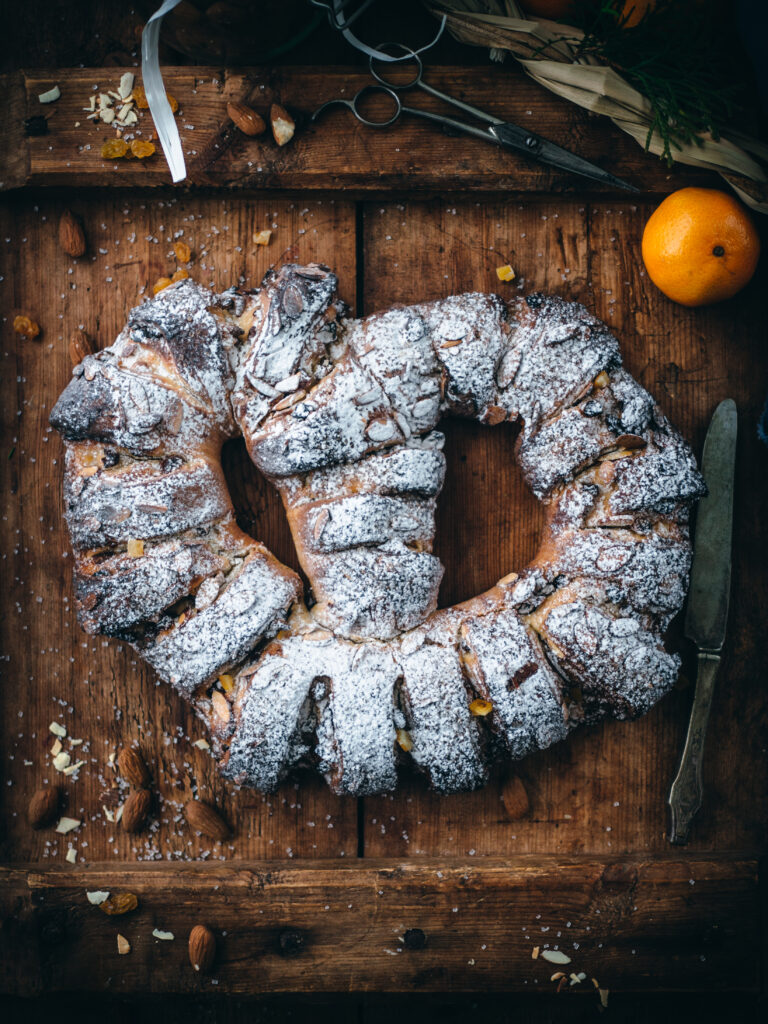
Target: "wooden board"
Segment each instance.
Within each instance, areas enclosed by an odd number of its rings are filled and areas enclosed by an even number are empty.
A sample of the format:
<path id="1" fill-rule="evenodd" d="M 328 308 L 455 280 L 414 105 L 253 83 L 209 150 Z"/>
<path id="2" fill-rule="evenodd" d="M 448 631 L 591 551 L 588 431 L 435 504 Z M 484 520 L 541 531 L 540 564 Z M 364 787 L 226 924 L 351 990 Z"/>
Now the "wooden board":
<path id="1" fill-rule="evenodd" d="M 60 189 L 64 168 L 39 164 L 29 180 L 52 188 L 12 192 L 0 202 L 3 428 L 0 482 L 8 498 L 1 522 L 4 575 L 0 736 L 8 785 L 0 790 L 4 903 L 0 963 L 12 964 L 21 940 L 31 971 L 3 981 L 9 989 L 101 988 L 108 976 L 121 991 L 191 991 L 182 942 L 155 945 L 146 935 L 166 920 L 181 937 L 203 913 L 227 935 L 217 991 L 498 991 L 548 985 L 549 974 L 530 974 L 530 943 L 520 939 L 534 909 L 555 926 L 567 906 L 585 942 L 603 905 L 594 901 L 606 869 L 626 912 L 604 915 L 603 952 L 586 964 L 609 989 L 755 988 L 758 909 L 755 860 L 765 852 L 766 793 L 764 667 L 766 456 L 753 431 L 768 376 L 761 301 L 765 272 L 734 301 L 710 309 L 686 310 L 665 300 L 644 276 L 638 243 L 652 198 L 544 195 L 544 172 L 517 182 L 533 194 L 501 199 L 495 176 L 475 163 L 441 177 L 436 168 L 454 146 L 420 131 L 406 137 L 423 155 L 398 181 L 424 197 L 350 200 L 348 192 L 292 199 L 274 186 L 315 188 L 313 167 L 272 165 L 269 194 L 213 195 L 140 189 L 133 164 L 119 190 Z M 84 638 L 68 610 L 72 595 L 60 502 L 61 444 L 46 419 L 70 372 L 67 339 L 80 326 L 106 345 L 155 279 L 174 270 L 170 241 L 179 230 L 195 251 L 192 275 L 205 284 L 256 283 L 272 261 L 321 259 L 338 270 L 343 297 L 361 312 L 464 290 L 553 291 L 584 302 L 615 328 L 628 366 L 700 451 L 707 421 L 719 399 L 731 395 L 739 404 L 740 428 L 732 615 L 705 763 L 706 800 L 687 851 L 669 853 L 665 798 L 683 738 L 691 691 L 684 684 L 641 721 L 595 727 L 515 767 L 532 801 L 529 816 L 510 822 L 499 799 L 505 768 L 479 793 L 437 799 L 410 775 L 394 796 L 357 801 L 332 797 L 319 779 L 301 778 L 268 798 L 221 784 L 209 755 L 192 744 L 203 732 L 189 712 L 117 643 Z M 447 568 L 440 601 L 446 605 L 476 593 L 532 556 L 542 518 L 513 465 L 509 431 L 448 423 L 449 474 L 439 507 L 437 549 Z M 24 817 L 31 792 L 54 776 L 46 746 L 50 720 L 63 721 L 88 758 L 78 780 L 62 780 L 66 809 L 85 824 L 68 838 L 29 830 Z M 234 442 L 225 453 L 227 475 L 242 523 L 291 565 L 297 564 L 280 503 Z M 102 810 L 122 801 L 108 755 L 136 740 L 152 768 L 155 799 L 150 832 L 132 840 Z M 143 894 L 132 957 L 112 958 L 113 924 L 82 902 L 85 888 L 129 886 Z M 321 191 L 346 183 L 364 195 L 371 168 L 391 161 L 392 137 L 353 134 L 347 150 L 321 156 L 349 167 Z M 216 801 L 234 827 L 234 840 L 223 847 L 195 836 L 179 818 L 180 805 L 192 793 Z M 73 262 L 57 248 L 57 222 L 64 206 L 82 216 L 90 243 L 87 258 Z M 317 929 L 317 944 L 299 968 L 268 951 L 280 928 Z M 402 926 L 440 935 L 423 966 L 387 953 Z M 48 904 L 75 923 L 70 944 L 40 946 Z M 625 143 L 590 121 L 582 152 L 595 159 Z M 20 341 L 9 326 L 18 311 L 36 316 L 44 330 L 39 342 Z M 635 169 L 650 192 L 664 187 L 658 166 L 632 148 Z M 515 283 L 500 286 L 494 268 L 509 261 L 518 273 Z M 251 245 L 253 230 L 275 225 L 268 249 Z M 701 953 L 697 937 L 716 925 L 719 938 Z M 449 182 L 454 197 L 428 198 L 437 180 Z M 113 181 L 79 165 L 78 183 Z M 473 174 L 487 194 L 463 196 Z M 449 872 L 439 897 L 431 889 L 437 871 Z M 386 870 L 386 902 L 376 899 L 380 871 Z M 690 653 L 672 631 L 691 677 Z M 339 902 L 345 887 L 354 893 L 352 910 Z M 61 863 L 71 844 L 78 864 Z M 16 918 L 36 937 L 14 931 Z M 190 868 L 187 857 L 215 862 Z M 333 912 L 318 909 L 322 892 Z M 468 947 L 485 943 L 481 958 Z"/>
<path id="2" fill-rule="evenodd" d="M 165 88 L 179 101 L 178 123 L 190 184 L 307 190 L 350 189 L 363 193 L 390 191 L 494 191 L 499 193 L 609 191 L 468 136 L 449 136 L 415 118 L 404 117 L 390 129 L 376 130 L 359 124 L 348 109 L 331 109 L 315 124 L 308 123 L 312 113 L 328 100 L 352 97 L 372 80 L 369 74 L 350 68 L 258 68 L 226 71 L 216 68 L 164 67 Z M 122 68 L 21 71 L 4 77 L 2 87 L 6 99 L 0 117 L 5 142 L 0 189 L 31 185 L 95 186 L 166 185 L 169 181 L 168 167 L 160 154 L 148 160 L 101 160 L 101 144 L 116 137 L 112 127 L 86 119 L 89 96 L 118 87 Z M 657 158 L 646 155 L 633 141 L 600 118 L 591 117 L 504 66 L 484 68 L 430 67 L 429 83 L 497 117 L 524 125 L 566 148 L 588 155 L 595 163 L 649 192 L 666 192 L 676 183 L 716 185 L 718 176 L 690 167 L 672 174 Z M 266 120 L 272 102 L 279 102 L 294 114 L 299 126 L 294 140 L 284 148 L 277 147 L 269 132 L 255 140 L 233 130 L 226 109 L 228 100 L 247 100 Z M 446 112 L 445 105 L 425 94 L 407 93 L 408 100 L 427 110 Z M 55 104 L 41 105 L 37 97 L 58 83 L 63 94 Z M 28 119 L 45 117 L 48 134 L 30 137 Z M 145 138 L 153 134 L 150 114 L 144 111 L 138 129 Z M 376 106 L 372 112 L 389 116 L 387 106 Z"/>

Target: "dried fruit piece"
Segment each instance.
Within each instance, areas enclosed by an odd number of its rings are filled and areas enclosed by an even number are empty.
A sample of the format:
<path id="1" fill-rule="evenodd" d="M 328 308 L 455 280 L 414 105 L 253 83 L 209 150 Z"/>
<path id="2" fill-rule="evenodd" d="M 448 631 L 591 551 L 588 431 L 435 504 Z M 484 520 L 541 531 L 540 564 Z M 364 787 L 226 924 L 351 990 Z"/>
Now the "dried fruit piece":
<path id="1" fill-rule="evenodd" d="M 28 805 L 27 818 L 29 825 L 35 830 L 43 828 L 51 823 L 56 818 L 59 802 L 59 790 L 55 787 L 48 787 L 35 791 Z"/>
<path id="2" fill-rule="evenodd" d="M 84 231 L 80 222 L 70 210 L 65 210 L 61 215 L 58 232 L 59 243 L 64 252 L 74 258 L 82 257 L 86 251 L 86 241 Z"/>
<path id="3" fill-rule="evenodd" d="M 412 751 L 413 746 L 413 742 L 409 733 L 404 729 L 398 728 L 396 731 L 396 740 L 401 749 L 406 752 Z"/>
<path id="4" fill-rule="evenodd" d="M 481 698 L 477 698 L 470 703 L 469 710 L 472 715 L 476 717 L 485 717 L 492 711 L 493 707 L 492 702 Z"/>
<path id="5" fill-rule="evenodd" d="M 205 925 L 197 925 L 190 931 L 188 946 L 190 964 L 195 971 L 202 973 L 207 973 L 212 969 L 216 951 L 216 940 L 213 931 Z"/>
<path id="6" fill-rule="evenodd" d="M 105 159 L 118 159 L 124 157 L 128 149 L 128 143 L 123 139 L 114 138 L 104 142 L 101 149 L 101 156 Z"/>
<path id="7" fill-rule="evenodd" d="M 173 114 L 177 113 L 179 108 L 179 104 L 177 100 L 172 94 L 166 93 L 166 97 L 171 109 Z"/>
<path id="8" fill-rule="evenodd" d="M 610 379 L 608 373 L 603 370 L 596 377 L 593 382 L 594 386 L 599 389 L 605 388 L 608 384 Z"/>
<path id="9" fill-rule="evenodd" d="M 175 283 L 181 280 L 189 278 L 189 272 L 183 268 L 178 268 L 174 273 L 171 278 L 171 283 Z"/>
<path id="10" fill-rule="evenodd" d="M 293 137 L 295 132 L 295 122 L 285 109 L 278 104 L 272 104 L 270 111 L 270 119 L 273 135 L 277 144 L 280 146 L 287 144 Z"/>
<path id="11" fill-rule="evenodd" d="M 253 242 L 257 245 L 268 246 L 272 235 L 272 230 L 266 229 L 253 235 Z"/>
<path id="12" fill-rule="evenodd" d="M 507 816 L 512 820 L 517 820 L 525 816 L 530 811 L 530 802 L 524 785 L 518 776 L 512 775 L 504 782 L 501 797 Z"/>
<path id="13" fill-rule="evenodd" d="M 29 339 L 35 339 L 40 333 L 40 329 L 39 324 L 27 315 L 22 314 L 14 317 L 13 326 L 14 332 Z"/>
<path id="14" fill-rule="evenodd" d="M 149 105 L 146 96 L 144 88 L 142 84 L 134 85 L 132 92 L 132 97 L 137 108 L 142 109 L 148 109 Z"/>
<path id="15" fill-rule="evenodd" d="M 131 538 L 127 542 L 126 547 L 127 555 L 132 558 L 141 557 L 144 553 L 144 542 L 143 540 Z"/>
<path id="16" fill-rule="evenodd" d="M 505 282 L 513 280 L 516 275 L 511 265 L 507 264 L 496 268 L 496 271 L 498 279 Z"/>
<path id="17" fill-rule="evenodd" d="M 129 954 L 131 950 L 131 946 L 127 939 L 122 935 L 118 933 L 117 938 L 117 948 L 119 956 Z"/>
<path id="18" fill-rule="evenodd" d="M 211 838 L 222 841 L 230 837 L 230 830 L 215 808 L 209 804 L 198 800 L 191 800 L 185 805 L 184 814 L 187 821 L 192 828 Z"/>
<path id="19" fill-rule="evenodd" d="M 78 329 L 72 333 L 69 344 L 69 352 L 72 363 L 76 365 L 83 361 L 87 356 L 94 353 L 94 348 L 88 335 L 83 331 Z"/>
<path id="20" fill-rule="evenodd" d="M 109 895 L 107 899 L 98 904 L 100 909 L 106 914 L 110 916 L 119 916 L 136 910 L 138 906 L 138 897 L 133 893 L 117 893 L 119 894 Z"/>
<path id="21" fill-rule="evenodd" d="M 145 159 L 153 155 L 156 151 L 156 147 L 151 141 L 140 139 L 133 139 L 130 144 L 130 151 L 133 156 L 139 159 Z"/>
<path id="22" fill-rule="evenodd" d="M 542 958 L 549 962 L 562 965 L 571 963 L 571 958 L 564 953 L 558 950 L 552 950 L 546 949 L 541 952 Z"/>
<path id="23" fill-rule="evenodd" d="M 225 693 L 231 693 L 234 687 L 234 677 L 230 674 L 226 673 L 218 676 L 218 681 Z"/>
<path id="24" fill-rule="evenodd" d="M 230 706 L 225 696 L 220 691 L 214 690 L 211 695 L 212 706 L 217 717 L 225 725 L 229 723 L 230 717 Z"/>
<path id="25" fill-rule="evenodd" d="M 172 282 L 170 277 L 162 277 L 157 280 L 153 286 L 153 294 L 156 295 L 161 291 L 170 286 Z"/>
<path id="26" fill-rule="evenodd" d="M 239 102 L 229 102 L 227 105 L 227 113 L 230 118 L 238 129 L 248 136 L 257 136 L 263 133 L 266 129 L 266 125 L 262 117 L 250 107 L 243 103 Z"/>
<path id="27" fill-rule="evenodd" d="M 138 789 L 131 793 L 123 805 L 122 826 L 125 831 L 132 834 L 140 832 L 145 826 L 151 802 L 151 795 L 148 789 Z"/>
<path id="28" fill-rule="evenodd" d="M 191 260 L 192 254 L 190 247 L 188 244 L 182 241 L 177 241 L 173 248 L 176 259 L 180 262 L 187 263 Z"/>
<path id="29" fill-rule="evenodd" d="M 150 773 L 140 752 L 132 747 L 125 747 L 120 752 L 117 763 L 121 774 L 130 784 L 138 788 L 146 788 L 150 781 Z"/>

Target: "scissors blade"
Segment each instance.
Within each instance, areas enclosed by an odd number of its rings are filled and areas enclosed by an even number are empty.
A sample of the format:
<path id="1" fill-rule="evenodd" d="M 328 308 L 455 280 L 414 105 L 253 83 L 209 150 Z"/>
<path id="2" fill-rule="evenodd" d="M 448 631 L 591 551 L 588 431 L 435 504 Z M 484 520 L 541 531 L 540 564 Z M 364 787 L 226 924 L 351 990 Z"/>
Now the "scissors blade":
<path id="1" fill-rule="evenodd" d="M 487 130 L 499 144 L 516 152 L 525 154 L 544 163 L 591 179 L 609 185 L 633 192 L 639 192 L 638 188 L 569 151 L 531 132 L 511 123 L 490 126 Z"/>

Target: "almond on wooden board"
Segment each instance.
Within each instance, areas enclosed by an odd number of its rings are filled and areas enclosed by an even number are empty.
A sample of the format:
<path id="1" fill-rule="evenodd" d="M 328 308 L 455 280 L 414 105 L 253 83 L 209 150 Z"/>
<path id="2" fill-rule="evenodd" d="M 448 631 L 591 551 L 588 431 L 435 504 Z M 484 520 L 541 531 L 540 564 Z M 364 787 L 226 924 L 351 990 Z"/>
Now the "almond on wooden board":
<path id="1" fill-rule="evenodd" d="M 86 356 L 94 353 L 95 349 L 89 337 L 85 331 L 77 329 L 73 332 L 70 338 L 69 347 L 70 358 L 73 365 L 79 364 Z"/>
<path id="2" fill-rule="evenodd" d="M 149 811 L 151 800 L 151 795 L 148 789 L 137 789 L 130 794 L 123 806 L 123 812 L 121 820 L 123 828 L 127 833 L 138 833 L 144 828 Z"/>
<path id="3" fill-rule="evenodd" d="M 518 776 L 510 775 L 503 784 L 502 791 L 502 800 L 507 816 L 512 820 L 516 820 L 525 816 L 530 811 L 530 802 L 524 784 Z"/>
<path id="4" fill-rule="evenodd" d="M 227 102 L 227 111 L 228 115 L 238 129 L 248 136 L 257 136 L 263 133 L 266 129 L 266 125 L 262 117 L 250 107 L 243 103 L 239 102 Z"/>
<path id="5" fill-rule="evenodd" d="M 194 970 L 201 973 L 208 973 L 212 968 L 216 952 L 216 940 L 213 931 L 205 925 L 195 925 L 190 933 L 188 947 L 190 963 Z"/>
<path id="6" fill-rule="evenodd" d="M 216 809 L 209 804 L 201 801 L 191 800 L 185 805 L 184 814 L 187 821 L 192 828 L 215 840 L 223 841 L 230 837 L 231 831 Z"/>
<path id="7" fill-rule="evenodd" d="M 147 787 L 150 781 L 150 774 L 141 753 L 133 747 L 123 747 L 118 757 L 118 767 L 121 774 L 129 783 L 135 787 L 142 789 Z"/>
<path id="8" fill-rule="evenodd" d="M 36 830 L 51 824 L 57 815 L 59 803 L 59 790 L 55 787 L 47 787 L 38 790 L 34 793 L 28 805 L 27 818 L 29 825 Z"/>
<path id="9" fill-rule="evenodd" d="M 295 121 L 285 109 L 278 104 L 272 104 L 270 111 L 270 121 L 274 138 L 278 145 L 282 146 L 288 143 L 293 137 L 295 130 Z"/>
<path id="10" fill-rule="evenodd" d="M 71 211 L 65 210 L 61 216 L 59 224 L 59 244 L 63 251 L 73 258 L 82 257 L 86 251 L 86 241 L 84 231 L 80 222 Z"/>

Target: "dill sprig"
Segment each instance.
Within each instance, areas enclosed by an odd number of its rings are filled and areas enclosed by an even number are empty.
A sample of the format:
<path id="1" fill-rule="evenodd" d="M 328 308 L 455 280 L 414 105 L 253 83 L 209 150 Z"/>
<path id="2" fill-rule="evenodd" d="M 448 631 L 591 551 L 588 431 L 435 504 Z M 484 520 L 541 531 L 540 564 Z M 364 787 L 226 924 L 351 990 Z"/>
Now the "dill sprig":
<path id="1" fill-rule="evenodd" d="M 716 17 L 712 4 L 694 0 L 658 0 L 635 26 L 627 26 L 622 4 L 616 0 L 575 0 L 568 22 L 582 29 L 584 37 L 573 45 L 577 57 L 593 57 L 614 68 L 650 102 L 652 113 L 646 144 L 647 150 L 656 134 L 663 145 L 662 157 L 670 166 L 674 161 L 673 151 L 685 144 L 702 144 L 701 135 L 708 133 L 717 140 L 722 130 L 732 124 L 744 86 L 743 68 L 739 74 L 733 54 L 738 51 L 724 35 L 722 20 Z"/>

